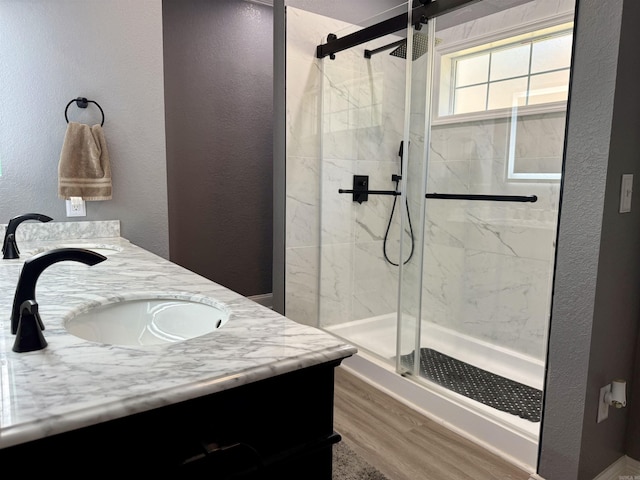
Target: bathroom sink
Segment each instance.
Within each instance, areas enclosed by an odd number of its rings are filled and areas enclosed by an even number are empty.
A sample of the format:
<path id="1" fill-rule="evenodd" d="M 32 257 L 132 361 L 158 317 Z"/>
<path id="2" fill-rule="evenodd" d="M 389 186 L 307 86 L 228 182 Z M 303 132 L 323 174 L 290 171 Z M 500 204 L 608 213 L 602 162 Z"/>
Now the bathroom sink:
<path id="1" fill-rule="evenodd" d="M 226 323 L 230 313 L 226 306 L 215 302 L 205 297 L 198 298 L 190 297 L 180 298 L 168 297 L 121 299 L 71 314 L 64 322 L 66 330 L 73 335 L 83 339 L 100 343 L 116 345 L 131 345 L 146 346 L 179 342 L 201 336 L 215 331 Z"/>
<path id="2" fill-rule="evenodd" d="M 115 245 L 96 243 L 84 243 L 80 242 L 74 243 L 63 243 L 50 247 L 46 248 L 39 248 L 25 252 L 27 255 L 33 255 L 41 253 L 48 250 L 62 248 L 80 248 L 90 250 L 108 257 L 111 255 L 118 253 L 122 251 L 122 247 Z"/>

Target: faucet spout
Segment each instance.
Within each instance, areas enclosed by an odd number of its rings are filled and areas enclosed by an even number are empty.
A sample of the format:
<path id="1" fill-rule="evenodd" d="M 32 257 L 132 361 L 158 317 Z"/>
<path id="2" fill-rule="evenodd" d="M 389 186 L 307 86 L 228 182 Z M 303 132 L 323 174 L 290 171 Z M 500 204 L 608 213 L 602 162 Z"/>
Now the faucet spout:
<path id="1" fill-rule="evenodd" d="M 36 213 L 29 213 L 11 218 L 7 226 L 5 233 L 2 250 L 3 254 L 3 259 L 14 259 L 19 258 L 19 250 L 16 243 L 15 236 L 17 227 L 23 222 L 29 220 L 36 220 L 45 223 L 53 220 L 52 218 L 42 214 Z"/>
<path id="2" fill-rule="evenodd" d="M 76 261 L 91 266 L 106 260 L 106 257 L 93 251 L 79 248 L 60 248 L 47 251 L 36 255 L 28 259 L 24 262 L 16 288 L 11 316 L 11 330 L 12 334 L 16 334 L 21 313 L 20 308 L 23 303 L 28 300 L 36 301 L 35 295 L 36 283 L 41 274 L 45 269 L 54 264 L 63 261 Z"/>

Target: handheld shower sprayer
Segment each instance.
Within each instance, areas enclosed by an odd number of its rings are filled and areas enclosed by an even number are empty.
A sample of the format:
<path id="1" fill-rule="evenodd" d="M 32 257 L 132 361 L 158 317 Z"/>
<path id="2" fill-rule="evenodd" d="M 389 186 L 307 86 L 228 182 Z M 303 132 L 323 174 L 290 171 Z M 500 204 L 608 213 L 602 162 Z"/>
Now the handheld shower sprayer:
<path id="1" fill-rule="evenodd" d="M 396 263 L 390 260 L 387 253 L 387 245 L 390 229 L 392 222 L 398 196 L 394 196 L 392 207 L 389 219 L 384 238 L 383 247 L 383 252 L 385 260 L 392 265 L 399 266 L 399 263 Z M 412 227 L 408 202 L 408 200 L 405 196 L 405 201 L 409 231 L 406 230 L 411 240 L 411 249 L 408 258 L 403 263 L 404 266 L 409 262 L 413 255 L 414 251 L 414 245 L 415 241 Z M 395 190 L 398 190 L 400 180 L 402 179 L 404 150 L 404 141 L 400 142 L 398 155 L 400 160 L 400 169 L 399 174 L 392 174 L 392 181 L 395 182 Z"/>

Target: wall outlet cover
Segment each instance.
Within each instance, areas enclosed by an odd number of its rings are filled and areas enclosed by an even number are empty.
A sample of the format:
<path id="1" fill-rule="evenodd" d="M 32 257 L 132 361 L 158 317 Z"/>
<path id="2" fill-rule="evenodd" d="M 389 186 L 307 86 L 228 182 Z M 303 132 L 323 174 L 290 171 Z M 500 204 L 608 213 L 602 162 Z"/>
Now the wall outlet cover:
<path id="1" fill-rule="evenodd" d="M 67 217 L 75 217 L 86 216 L 86 202 L 83 200 L 76 204 L 72 203 L 71 199 L 65 199 L 66 207 L 66 211 Z"/>

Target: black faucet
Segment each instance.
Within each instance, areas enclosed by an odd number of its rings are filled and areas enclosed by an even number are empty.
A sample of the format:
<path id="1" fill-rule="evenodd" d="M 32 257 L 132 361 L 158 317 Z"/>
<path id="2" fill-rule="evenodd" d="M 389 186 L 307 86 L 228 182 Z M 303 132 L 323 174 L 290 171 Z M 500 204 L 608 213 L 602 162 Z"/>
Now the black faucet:
<path id="1" fill-rule="evenodd" d="M 77 261 L 91 266 L 106 260 L 106 257 L 93 251 L 79 248 L 59 248 L 38 254 L 26 260 L 23 265 L 15 292 L 11 316 L 11 334 L 19 333 L 16 339 L 13 350 L 18 352 L 35 350 L 46 347 L 46 341 L 33 338 L 38 334 L 37 330 L 44 330 L 44 326 L 38 312 L 38 305 L 35 298 L 35 290 L 37 281 L 41 273 L 48 267 L 58 262 L 65 261 Z M 36 344 L 32 349 L 32 342 Z"/>
<path id="2" fill-rule="evenodd" d="M 15 341 L 12 350 L 19 353 L 43 349 L 48 345 L 42 332 L 44 326 L 39 315 L 38 304 L 33 300 L 27 300 L 20 306 L 20 319 Z"/>
<path id="3" fill-rule="evenodd" d="M 3 259 L 15 259 L 19 258 L 19 252 L 15 238 L 16 230 L 19 224 L 27 220 L 36 220 L 45 223 L 50 221 L 53 219 L 43 214 L 33 213 L 29 213 L 11 218 L 6 228 L 2 249 L 3 255 Z"/>

